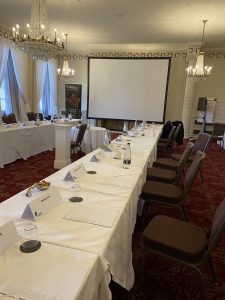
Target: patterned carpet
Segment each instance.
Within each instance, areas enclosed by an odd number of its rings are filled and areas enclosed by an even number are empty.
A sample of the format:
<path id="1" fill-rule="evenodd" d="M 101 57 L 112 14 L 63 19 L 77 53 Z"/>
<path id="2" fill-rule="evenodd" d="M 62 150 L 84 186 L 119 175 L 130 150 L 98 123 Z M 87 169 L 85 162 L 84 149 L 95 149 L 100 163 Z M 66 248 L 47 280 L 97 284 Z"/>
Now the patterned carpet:
<path id="1" fill-rule="evenodd" d="M 203 173 L 206 181 L 202 184 L 198 175 L 185 202 L 185 207 L 189 222 L 198 225 L 207 231 L 210 226 L 215 210 L 218 205 L 225 197 L 225 151 L 220 149 L 218 145 L 213 144 L 208 148 L 206 158 L 203 167 Z M 198 280 L 195 274 L 188 269 L 154 257 L 149 257 L 147 261 L 147 270 L 144 283 L 145 300 L 194 300 L 200 299 Z M 41 154 L 31 157 L 25 161 L 19 160 L 0 169 L 0 202 L 28 187 L 34 183 L 54 173 L 53 163 L 54 159 L 54 151 L 48 151 Z M 218 285 L 212 282 L 208 268 L 203 269 L 204 277 L 206 281 L 209 300 L 225 300 L 225 234 L 213 256 L 218 275 L 221 280 Z M 131 291 L 127 292 L 115 284 L 111 284 L 113 296 L 113 300 L 131 300 L 138 299 L 137 294 L 137 283 L 142 253 L 140 246 L 141 230 L 137 225 L 133 237 L 133 260 L 136 277 L 135 285 Z M 176 210 L 157 206 L 151 206 L 149 220 L 154 216 L 160 213 L 179 218 L 179 214 Z M 178 152 L 184 149 L 180 146 Z"/>

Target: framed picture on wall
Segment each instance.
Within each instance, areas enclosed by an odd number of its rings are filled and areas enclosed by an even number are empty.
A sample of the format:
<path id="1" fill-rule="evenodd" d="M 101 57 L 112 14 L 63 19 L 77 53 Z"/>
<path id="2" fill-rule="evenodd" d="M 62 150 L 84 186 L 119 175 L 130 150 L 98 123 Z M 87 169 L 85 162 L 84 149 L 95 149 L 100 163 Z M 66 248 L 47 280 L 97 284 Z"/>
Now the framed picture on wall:
<path id="1" fill-rule="evenodd" d="M 67 114 L 71 114 L 73 118 L 78 119 L 82 118 L 81 117 L 81 103 L 82 85 L 80 84 L 65 84 L 65 104 L 66 112 Z"/>

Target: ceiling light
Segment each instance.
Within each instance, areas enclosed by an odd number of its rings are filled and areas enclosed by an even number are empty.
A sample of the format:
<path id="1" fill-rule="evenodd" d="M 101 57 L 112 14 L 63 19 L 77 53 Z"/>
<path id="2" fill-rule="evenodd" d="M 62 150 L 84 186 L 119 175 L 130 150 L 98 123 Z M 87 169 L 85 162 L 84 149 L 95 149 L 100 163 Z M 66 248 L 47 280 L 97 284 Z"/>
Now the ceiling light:
<path id="1" fill-rule="evenodd" d="M 187 76 L 193 78 L 199 78 L 201 79 L 209 77 L 211 74 L 212 67 L 210 66 L 204 66 L 204 53 L 202 50 L 203 45 L 204 41 L 205 25 L 208 20 L 203 20 L 203 26 L 202 43 L 200 49 L 199 49 L 196 63 L 195 67 L 191 66 L 190 65 L 187 69 Z"/>
<path id="2" fill-rule="evenodd" d="M 57 31 L 58 30 L 54 29 L 54 39 L 51 40 L 51 36 L 49 24 L 47 11 L 46 0 L 33 0 L 32 4 L 31 13 L 31 17 L 30 24 L 27 24 L 26 34 L 20 34 L 20 28 L 18 24 L 13 28 L 13 40 L 19 48 L 34 59 L 47 60 L 51 58 L 56 57 L 59 52 L 64 49 L 64 45 L 57 36 Z"/>
<path id="3" fill-rule="evenodd" d="M 65 54 L 63 56 L 63 66 L 62 71 L 59 67 L 57 70 L 57 75 L 62 79 L 68 79 L 74 77 L 75 73 L 74 69 L 70 69 L 69 64 L 69 57 L 67 51 L 67 40 L 68 34 L 63 34 L 66 40 L 65 45 Z"/>

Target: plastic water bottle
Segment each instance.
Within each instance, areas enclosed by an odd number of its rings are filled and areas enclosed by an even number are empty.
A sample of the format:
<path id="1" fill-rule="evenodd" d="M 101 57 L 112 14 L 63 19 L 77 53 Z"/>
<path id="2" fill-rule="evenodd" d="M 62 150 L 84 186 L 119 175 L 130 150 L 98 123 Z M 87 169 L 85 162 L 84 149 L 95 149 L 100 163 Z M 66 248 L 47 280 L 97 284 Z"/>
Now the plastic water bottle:
<path id="1" fill-rule="evenodd" d="M 128 130 L 128 125 L 127 121 L 124 121 L 123 132 L 125 134 L 127 134 Z"/>
<path id="2" fill-rule="evenodd" d="M 127 143 L 126 148 L 124 152 L 123 164 L 123 168 L 128 169 L 130 168 L 131 162 L 131 150 L 130 143 Z"/>
<path id="3" fill-rule="evenodd" d="M 38 113 L 36 116 L 36 125 L 40 125 L 40 118 Z"/>
<path id="4" fill-rule="evenodd" d="M 108 147 L 110 142 L 109 139 L 108 130 L 105 131 L 104 140 L 104 145 L 107 149 Z"/>

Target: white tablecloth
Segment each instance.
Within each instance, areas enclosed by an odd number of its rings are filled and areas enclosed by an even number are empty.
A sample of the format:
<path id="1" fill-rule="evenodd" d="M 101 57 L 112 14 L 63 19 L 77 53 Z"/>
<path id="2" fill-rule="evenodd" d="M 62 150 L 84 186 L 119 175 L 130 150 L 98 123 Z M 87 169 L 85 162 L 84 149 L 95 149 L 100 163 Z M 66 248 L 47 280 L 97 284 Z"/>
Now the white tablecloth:
<path id="1" fill-rule="evenodd" d="M 22 126 L 18 124 L 11 124 L 9 128 L 2 126 L 0 128 L 0 167 L 3 167 L 4 165 L 12 162 L 19 158 L 27 159 L 29 157 L 37 154 L 47 150 L 52 150 L 55 145 L 55 136 L 54 125 L 47 123 L 42 123 L 38 126 L 33 125 L 31 121 L 27 126 Z"/>
<path id="2" fill-rule="evenodd" d="M 132 157 L 131 169 L 123 169 L 121 160 L 114 159 L 114 152 L 105 152 L 105 158 L 99 162 L 89 162 L 95 152 L 90 153 L 78 161 L 64 168 L 45 179 L 51 182 L 51 186 L 58 189 L 62 198 L 63 203 L 53 209 L 47 214 L 39 218 L 36 223 L 39 229 L 39 237 L 41 241 L 52 244 L 97 254 L 108 262 L 113 280 L 128 290 L 133 286 L 134 280 L 134 273 L 132 265 L 132 235 L 136 219 L 137 209 L 137 205 L 142 186 L 145 181 L 148 164 L 152 162 L 156 154 L 157 142 L 162 126 L 156 126 L 145 131 L 145 136 L 140 135 L 130 138 Z M 77 207 L 75 206 L 84 207 L 88 212 L 99 207 L 102 215 L 102 210 L 116 212 L 116 217 L 112 227 L 101 226 L 85 222 L 68 220 L 64 217 L 68 212 Z M 30 198 L 25 197 L 25 191 L 22 192 L 0 204 L 0 216 L 3 220 L 8 218 L 12 218 L 19 231 L 26 221 L 20 218 L 27 204 L 43 192 L 39 192 L 35 194 Z M 95 175 L 87 174 L 73 182 L 69 182 L 62 180 L 69 171 L 82 161 L 87 170 L 97 171 Z M 75 203 L 69 202 L 69 198 L 73 196 L 78 196 L 83 198 L 83 202 Z M 124 143 L 115 141 L 113 147 L 117 147 L 121 149 Z M 99 218 L 103 217 L 99 214 Z"/>
<path id="3" fill-rule="evenodd" d="M 87 154 L 98 148 L 103 144 L 105 135 L 106 129 L 101 127 L 91 127 L 86 129 L 82 144 L 82 150 Z M 72 130 L 72 137 L 73 141 L 75 141 L 79 130 L 79 128 L 73 127 Z"/>
<path id="4" fill-rule="evenodd" d="M 5 293 L 9 296 L 17 296 L 24 299 L 41 300 L 63 300 L 61 299 L 70 300 L 76 299 L 83 300 L 97 300 L 101 298 L 110 299 L 110 292 L 108 286 L 109 281 L 108 266 L 100 257 L 94 254 L 68 248 L 42 243 L 41 248 L 37 251 L 29 254 L 23 253 L 19 250 L 20 244 L 18 243 L 8 250 L 1 259 L 6 259 L 6 266 L 5 270 L 1 269 L 1 278 L 3 279 L 0 283 L 0 299 L 2 299 L 1 293 Z M 3 299 L 12 299 L 5 296 Z"/>

